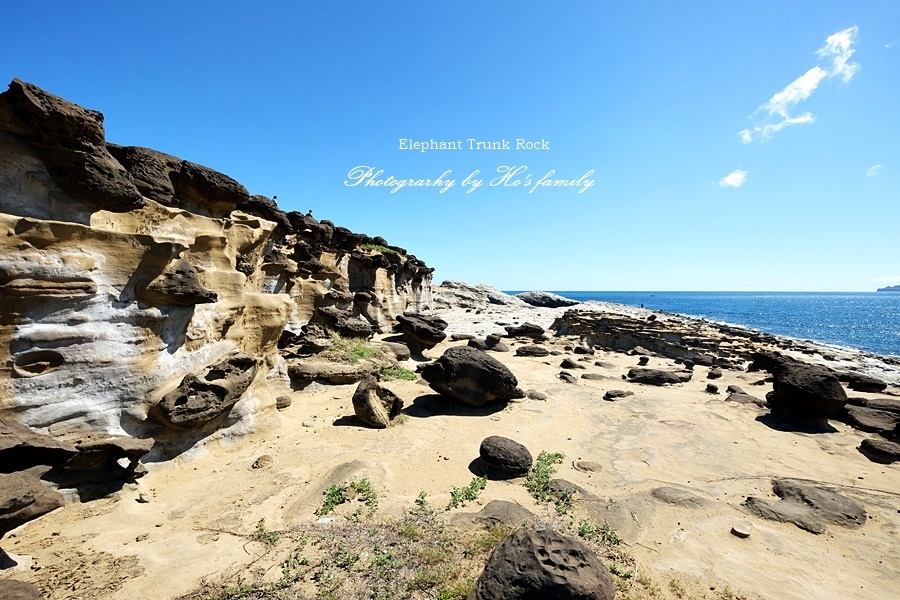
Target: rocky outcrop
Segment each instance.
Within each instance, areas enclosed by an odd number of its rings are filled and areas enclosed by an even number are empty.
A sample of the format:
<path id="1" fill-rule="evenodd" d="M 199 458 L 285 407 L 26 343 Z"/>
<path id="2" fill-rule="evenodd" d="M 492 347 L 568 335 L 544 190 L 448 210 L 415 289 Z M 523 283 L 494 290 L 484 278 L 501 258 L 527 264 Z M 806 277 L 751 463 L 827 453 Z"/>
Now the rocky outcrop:
<path id="1" fill-rule="evenodd" d="M 829 524 L 850 528 L 858 528 L 864 525 L 867 519 L 866 511 L 855 501 L 829 489 L 809 483 L 790 480 L 774 480 L 773 491 L 782 500 L 775 502 L 770 502 L 763 499 L 752 497 L 747 498 L 744 505 L 760 518 L 781 522 L 790 522 L 803 529 L 816 534 L 825 533 Z"/>
<path id="2" fill-rule="evenodd" d="M 442 356 L 433 363 L 426 366 L 421 373 L 423 379 L 429 383 L 430 387 L 440 394 L 456 399 L 473 406 L 480 406 L 487 402 L 507 400 L 524 397 L 524 393 L 517 387 L 518 383 L 516 378 L 506 366 L 484 352 L 467 346 L 456 346 L 446 350 Z"/>
<path id="3" fill-rule="evenodd" d="M 568 537 L 550 529 L 535 529 L 522 527 L 502 541 L 492 554 L 477 582 L 470 598 L 474 600 L 515 600 L 549 598 L 561 600 L 612 600 L 616 593 L 610 574 L 597 555 L 589 548 L 576 539 Z"/>
<path id="4" fill-rule="evenodd" d="M 270 198 L 251 195 L 239 182 L 213 169 L 145 148 L 107 144 L 100 112 L 85 109 L 16 79 L 0 97 L 0 229 L 0 359 L 0 420 L 13 422 L 64 446 L 23 451 L 24 446 L 5 446 L 0 435 L 0 453 L 10 457 L 9 474 L 39 466 L 52 468 L 41 480 L 64 486 L 77 481 L 134 475 L 138 459 L 152 447 L 157 459 L 177 453 L 224 428 L 250 432 L 266 414 L 276 419 L 276 398 L 289 389 L 288 370 L 280 351 L 286 344 L 299 355 L 332 335 L 322 329 L 303 339 L 303 328 L 319 325 L 362 337 L 393 328 L 396 316 L 431 308 L 431 269 L 404 249 L 299 213 L 284 213 Z M 308 381 L 318 377 L 309 365 L 295 366 L 290 375 Z"/>
<path id="5" fill-rule="evenodd" d="M 840 416 L 847 402 L 847 396 L 836 375 L 829 369 L 783 356 L 776 352 L 763 352 L 755 354 L 752 367 L 769 371 L 774 376 L 773 389 L 767 396 L 769 405 L 774 409 L 781 410 L 796 418 L 834 418 Z"/>
<path id="6" fill-rule="evenodd" d="M 547 308 L 556 308 L 572 306 L 579 304 L 579 302 L 553 293 L 540 291 L 530 291 L 517 294 L 515 297 L 532 306 Z"/>
<path id="7" fill-rule="evenodd" d="M 655 369 L 637 368 L 631 368 L 628 373 L 629 380 L 635 383 L 658 386 L 682 383 L 691 380 L 691 371 L 682 371 L 678 372 Z"/>
<path id="8" fill-rule="evenodd" d="M 480 309 L 488 305 L 523 307 L 528 306 L 520 299 L 504 293 L 492 287 L 485 285 L 471 285 L 460 282 L 448 280 L 433 288 L 434 308 L 438 310 L 455 309 Z"/>

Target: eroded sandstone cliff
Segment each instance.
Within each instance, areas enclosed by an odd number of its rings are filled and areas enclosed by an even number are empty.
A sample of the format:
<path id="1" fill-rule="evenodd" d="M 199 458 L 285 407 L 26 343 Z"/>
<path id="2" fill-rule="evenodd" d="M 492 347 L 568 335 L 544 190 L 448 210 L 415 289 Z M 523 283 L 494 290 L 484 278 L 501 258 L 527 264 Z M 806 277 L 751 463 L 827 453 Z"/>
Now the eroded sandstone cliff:
<path id="1" fill-rule="evenodd" d="M 285 329 L 296 332 L 312 321 L 362 337 L 391 329 L 398 314 L 420 311 L 431 304 L 431 269 L 401 248 L 298 213 L 284 213 L 268 198 L 252 195 L 237 181 L 206 167 L 145 148 L 119 146 L 106 143 L 101 113 L 77 106 L 16 79 L 0 99 L 0 305 L 0 420 L 29 427 L 30 431 L 74 443 L 88 434 L 149 440 L 160 458 L 229 426 L 252 427 L 257 416 L 275 408 L 275 396 L 289 384 L 277 344 Z"/>

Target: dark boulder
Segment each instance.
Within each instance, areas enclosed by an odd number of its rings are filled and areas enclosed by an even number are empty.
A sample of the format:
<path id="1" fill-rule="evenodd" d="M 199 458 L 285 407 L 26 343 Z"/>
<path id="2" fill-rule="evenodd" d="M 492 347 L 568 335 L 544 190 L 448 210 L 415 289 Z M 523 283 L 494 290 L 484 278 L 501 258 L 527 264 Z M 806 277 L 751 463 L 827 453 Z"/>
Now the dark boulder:
<path id="1" fill-rule="evenodd" d="M 386 428 L 392 419 L 399 415 L 404 404 L 402 400 L 391 391 L 380 384 L 377 375 L 373 373 L 364 377 L 359 383 L 352 397 L 352 402 L 356 417 L 365 424 L 377 428 Z"/>
<path id="2" fill-rule="evenodd" d="M 544 357 L 550 354 L 550 350 L 542 346 L 530 345 L 525 346 L 521 346 L 516 349 L 516 355 L 526 357 Z"/>
<path id="3" fill-rule="evenodd" d="M 565 369 L 586 369 L 588 368 L 584 365 L 576 362 L 566 357 L 560 364 L 560 368 Z"/>
<path id="4" fill-rule="evenodd" d="M 633 382 L 642 384 L 659 386 L 682 383 L 690 380 L 690 374 L 654 369 L 633 368 L 628 371 L 628 378 Z"/>
<path id="5" fill-rule="evenodd" d="M 12 473 L 0 473 L 0 537 L 19 526 L 63 506 L 64 502 L 63 496 L 58 492 L 42 483 L 40 477 L 50 469 L 45 466 L 38 466 Z"/>
<path id="6" fill-rule="evenodd" d="M 562 371 L 558 374 L 558 378 L 563 381 L 570 384 L 577 384 L 577 378 L 571 374 L 566 371 Z"/>
<path id="7" fill-rule="evenodd" d="M 863 431 L 883 434 L 892 431 L 900 422 L 900 413 L 865 407 L 847 405 L 846 410 L 846 414 L 843 420 L 848 424 Z"/>
<path id="8" fill-rule="evenodd" d="M 604 394 L 603 399 L 609 401 L 613 401 L 624 398 L 629 396 L 634 395 L 634 392 L 621 390 L 609 390 Z"/>
<path id="9" fill-rule="evenodd" d="M 150 281 L 145 280 L 137 283 L 135 287 L 135 294 L 142 300 L 153 306 L 163 306 L 168 305 L 187 306 L 217 302 L 218 298 L 216 293 L 204 288 L 194 267 L 187 259 L 180 258 L 166 265 L 162 272 Z"/>
<path id="10" fill-rule="evenodd" d="M 847 382 L 850 389 L 855 391 L 867 393 L 879 393 L 883 391 L 887 388 L 887 383 L 876 378 L 861 374 L 855 373 L 844 373 L 837 376 L 840 381 Z"/>
<path id="11" fill-rule="evenodd" d="M 343 311 L 333 306 L 316 308 L 316 317 L 328 328 L 344 337 L 359 339 L 367 339 L 374 334 L 374 329 L 370 323 L 352 315 L 349 311 Z"/>
<path id="12" fill-rule="evenodd" d="M 14 78 L 6 92 L 0 94 L 0 130 L 9 133 L 30 145 L 45 164 L 50 175 L 60 188 L 73 198 L 91 207 L 116 212 L 125 212 L 143 207 L 145 203 L 131 176 L 106 148 L 103 116 L 100 112 L 83 108 L 21 80 Z"/>
<path id="13" fill-rule="evenodd" d="M 538 325 L 526 322 L 519 326 L 506 326 L 505 329 L 509 337 L 525 337 L 535 339 L 540 339 L 545 334 L 545 330 Z"/>
<path id="14" fill-rule="evenodd" d="M 773 391 L 769 396 L 769 404 L 772 408 L 782 410 L 796 418 L 835 418 L 841 414 L 847 402 L 847 396 L 836 375 L 827 368 L 772 354 L 768 355 L 754 355 L 754 364 L 764 364 L 764 368 L 773 374 Z"/>
<path id="15" fill-rule="evenodd" d="M 861 453 L 874 462 L 885 464 L 889 464 L 900 461 L 900 443 L 876 437 L 866 439 L 862 441 L 858 449 Z"/>
<path id="16" fill-rule="evenodd" d="M 537 530 L 523 527 L 506 537 L 493 552 L 476 583 L 470 600 L 612 600 L 615 595 L 615 589 L 609 572 L 594 552 L 578 540 L 563 535 L 550 529 Z"/>
<path id="17" fill-rule="evenodd" d="M 415 314 L 404 314 L 396 317 L 403 335 L 404 340 L 412 351 L 420 354 L 425 350 L 430 349 L 446 339 L 444 331 L 449 324 L 443 319 Z"/>
<path id="18" fill-rule="evenodd" d="M 473 348 L 477 349 L 481 351 L 486 351 L 490 349 L 484 340 L 472 339 L 467 342 L 467 346 Z"/>
<path id="19" fill-rule="evenodd" d="M 176 389 L 165 395 L 159 403 L 150 410 L 149 415 L 162 424 L 174 429 L 195 428 L 213 420 L 229 411 L 240 399 L 255 378 L 258 363 L 257 359 L 246 354 L 238 353 L 205 369 L 203 373 L 187 375 Z"/>
<path id="20" fill-rule="evenodd" d="M 524 393 L 517 387 L 518 381 L 508 368 L 485 352 L 466 346 L 459 346 L 448 348 L 440 358 L 423 368 L 421 375 L 436 392 L 474 406 L 480 406 L 486 402 L 507 400 L 524 397 Z"/>
<path id="21" fill-rule="evenodd" d="M 708 380 L 709 379 L 718 379 L 722 377 L 723 375 L 721 369 L 717 368 L 713 368 L 711 369 L 710 369 L 707 375 Z"/>
<path id="22" fill-rule="evenodd" d="M 180 204 L 196 211 L 220 218 L 229 216 L 231 212 L 237 209 L 238 205 L 249 201 L 249 194 L 246 188 L 234 179 L 210 168 L 184 160 L 178 173 L 172 173 L 171 177 L 175 194 Z"/>
<path id="23" fill-rule="evenodd" d="M 532 455 L 526 447 L 508 438 L 497 436 L 490 436 L 482 441 L 479 451 L 480 459 L 485 471 L 490 475 L 509 476 L 525 476 L 531 468 L 533 463 Z"/>
<path id="24" fill-rule="evenodd" d="M 476 339 L 476 336 L 473 334 L 469 334 L 455 333 L 451 335 L 451 341 L 466 341 Z"/>

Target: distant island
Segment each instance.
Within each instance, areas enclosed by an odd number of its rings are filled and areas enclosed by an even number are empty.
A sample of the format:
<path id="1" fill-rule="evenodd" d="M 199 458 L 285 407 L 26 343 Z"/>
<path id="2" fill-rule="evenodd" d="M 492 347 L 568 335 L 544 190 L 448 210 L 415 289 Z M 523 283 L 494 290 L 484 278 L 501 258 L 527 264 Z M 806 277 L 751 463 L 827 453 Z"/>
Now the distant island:
<path id="1" fill-rule="evenodd" d="M 877 289 L 877 292 L 900 292 L 900 285 L 893 285 L 895 286 L 891 286 Z"/>

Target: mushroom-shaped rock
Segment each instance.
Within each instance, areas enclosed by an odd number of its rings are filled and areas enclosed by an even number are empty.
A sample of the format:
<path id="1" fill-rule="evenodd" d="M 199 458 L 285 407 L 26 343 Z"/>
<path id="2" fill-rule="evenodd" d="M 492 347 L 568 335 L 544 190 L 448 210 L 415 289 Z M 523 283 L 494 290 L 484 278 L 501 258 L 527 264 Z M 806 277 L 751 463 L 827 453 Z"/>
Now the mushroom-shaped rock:
<path id="1" fill-rule="evenodd" d="M 405 341 L 411 350 L 420 353 L 435 346 L 446 338 L 444 331 L 449 324 L 445 321 L 435 317 L 413 314 L 398 315 L 397 319 Z"/>
<path id="2" fill-rule="evenodd" d="M 390 390 L 381 385 L 375 373 L 370 373 L 362 379 L 352 397 L 352 401 L 355 413 L 358 419 L 367 425 L 377 428 L 386 428 L 391 420 L 399 415 L 404 403 L 400 398 Z"/>
<path id="3" fill-rule="evenodd" d="M 446 350 L 442 356 L 433 363 L 426 366 L 421 373 L 424 380 L 428 382 L 431 388 L 440 394 L 453 398 L 474 406 L 480 406 L 486 402 L 507 400 L 524 397 L 523 392 L 517 387 L 518 383 L 517 379 L 507 367 L 483 351 L 466 346 L 456 346 Z"/>
<path id="4" fill-rule="evenodd" d="M 522 527 L 503 540 L 490 557 L 470 596 L 471 600 L 536 600 L 543 599 L 566 600 L 612 600 L 615 595 L 614 585 L 607 569 L 593 551 L 579 541 L 549 529 L 538 530 Z"/>

